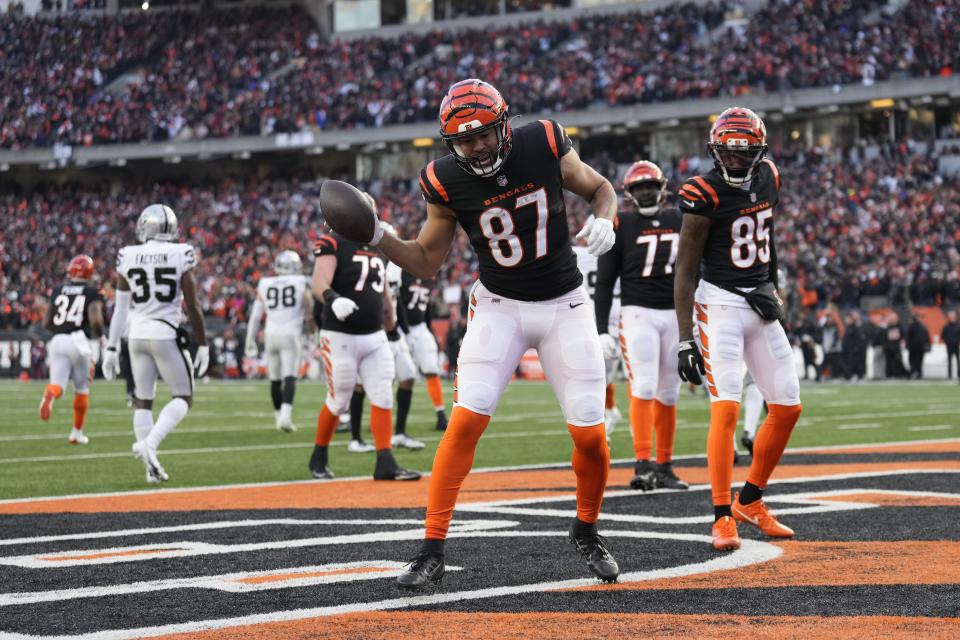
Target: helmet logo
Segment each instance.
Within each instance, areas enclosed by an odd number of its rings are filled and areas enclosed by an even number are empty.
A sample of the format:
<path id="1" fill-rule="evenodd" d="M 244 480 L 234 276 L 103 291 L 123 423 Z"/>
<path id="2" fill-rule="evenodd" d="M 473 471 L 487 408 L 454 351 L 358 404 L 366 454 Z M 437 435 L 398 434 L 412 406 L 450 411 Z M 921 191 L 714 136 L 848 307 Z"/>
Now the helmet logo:
<path id="1" fill-rule="evenodd" d="M 468 122 L 462 123 L 458 126 L 458 132 L 463 132 L 482 127 L 483 125 L 480 121 L 476 119 Z"/>

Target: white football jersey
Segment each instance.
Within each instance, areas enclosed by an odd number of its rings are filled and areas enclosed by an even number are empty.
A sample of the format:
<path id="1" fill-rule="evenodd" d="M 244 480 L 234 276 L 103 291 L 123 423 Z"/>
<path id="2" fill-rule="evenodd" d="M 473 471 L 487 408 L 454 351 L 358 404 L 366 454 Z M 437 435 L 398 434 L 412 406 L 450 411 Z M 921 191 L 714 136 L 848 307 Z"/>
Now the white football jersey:
<path id="1" fill-rule="evenodd" d="M 395 309 L 398 301 L 402 277 L 402 269 L 396 264 L 388 261 L 386 269 L 386 278 L 390 293 Z"/>
<path id="2" fill-rule="evenodd" d="M 266 310 L 266 316 L 265 333 L 290 335 L 301 335 L 303 331 L 304 311 L 303 303 L 305 290 L 308 286 L 309 280 L 308 276 L 297 274 L 280 275 L 264 277 L 259 281 L 257 288 L 257 295 Z"/>
<path id="3" fill-rule="evenodd" d="M 576 255 L 578 268 L 581 272 L 583 276 L 584 282 L 591 300 L 594 298 L 597 277 L 598 263 L 598 258 L 588 252 L 587 248 L 582 246 L 574 246 L 573 248 Z M 621 294 L 620 279 L 618 278 L 614 285 L 613 295 L 616 303 L 618 302 Z"/>
<path id="4" fill-rule="evenodd" d="M 175 327 L 180 326 L 182 301 L 181 276 L 196 266 L 197 260 L 195 249 L 189 244 L 150 240 L 144 244 L 126 246 L 117 253 L 117 273 L 125 278 L 131 291 L 131 304 L 129 318 L 129 338 L 134 339 L 170 339 L 176 337 Z"/>

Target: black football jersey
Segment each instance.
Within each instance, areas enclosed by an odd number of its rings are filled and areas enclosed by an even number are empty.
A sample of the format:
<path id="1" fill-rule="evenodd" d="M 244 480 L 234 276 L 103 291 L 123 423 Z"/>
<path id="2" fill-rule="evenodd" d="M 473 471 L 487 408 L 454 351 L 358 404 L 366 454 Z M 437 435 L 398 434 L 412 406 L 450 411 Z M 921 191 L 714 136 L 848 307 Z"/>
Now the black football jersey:
<path id="1" fill-rule="evenodd" d="M 386 264 L 378 250 L 368 244 L 354 242 L 336 233 L 322 235 L 314 244 L 314 257 L 332 255 L 336 257 L 337 265 L 330 288 L 339 295 L 353 300 L 359 308 L 344 321 L 340 321 L 333 313 L 330 304 L 324 305 L 322 324 L 323 329 L 352 334 L 368 334 L 383 329 L 383 292 L 386 285 Z"/>
<path id="2" fill-rule="evenodd" d="M 425 322 L 427 309 L 434 283 L 432 279 L 425 280 L 416 277 L 403 270 L 401 277 L 399 300 L 405 312 L 408 325 L 413 326 Z"/>
<path id="3" fill-rule="evenodd" d="M 715 170 L 688 180 L 681 186 L 678 194 L 680 210 L 685 214 L 703 215 L 712 222 L 702 256 L 701 273 L 703 279 L 718 286 L 755 287 L 768 282 L 777 282 L 773 210 L 779 201 L 780 175 L 776 165 L 768 158 L 760 163 L 747 189 L 729 186 Z"/>
<path id="4" fill-rule="evenodd" d="M 571 245 L 563 194 L 560 160 L 573 146 L 560 124 L 550 120 L 540 120 L 515 129 L 512 135 L 512 149 L 499 172 L 494 177 L 481 177 L 469 174 L 458 165 L 452 154 L 427 164 L 420 177 L 420 186 L 425 201 L 451 208 L 466 233 L 478 257 L 480 282 L 493 293 L 515 300 L 536 301 L 556 298 L 580 286 L 582 280 Z"/>
<path id="5" fill-rule="evenodd" d="M 598 266 L 597 286 L 611 289 L 617 278 L 621 279 L 621 304 L 660 309 L 674 309 L 673 287 L 674 268 L 678 253 L 681 216 L 675 209 L 666 209 L 654 217 L 643 216 L 633 211 L 621 212 L 617 218 L 615 244 L 609 252 L 599 257 Z"/>
<path id="6" fill-rule="evenodd" d="M 53 309 L 52 321 L 54 334 L 68 334 L 82 329 L 88 338 L 93 337 L 90 332 L 88 313 L 89 306 L 94 302 L 103 301 L 103 297 L 99 290 L 82 283 L 71 282 L 55 288 L 52 293 L 51 302 Z"/>

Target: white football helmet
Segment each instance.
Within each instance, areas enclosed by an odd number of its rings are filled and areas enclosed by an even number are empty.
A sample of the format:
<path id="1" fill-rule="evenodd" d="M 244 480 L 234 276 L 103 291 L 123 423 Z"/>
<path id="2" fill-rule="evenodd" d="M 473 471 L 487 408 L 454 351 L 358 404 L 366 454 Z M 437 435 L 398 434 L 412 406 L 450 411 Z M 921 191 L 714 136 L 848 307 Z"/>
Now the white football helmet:
<path id="1" fill-rule="evenodd" d="M 142 211 L 138 219 L 136 229 L 136 235 L 139 242 L 145 242 L 149 240 L 171 241 L 175 240 L 178 234 L 178 227 L 177 216 L 169 206 L 160 204 L 151 204 Z"/>
<path id="2" fill-rule="evenodd" d="M 300 256 L 294 251 L 290 250 L 285 250 L 278 254 L 274 262 L 274 268 L 277 274 L 302 274 L 302 264 Z"/>

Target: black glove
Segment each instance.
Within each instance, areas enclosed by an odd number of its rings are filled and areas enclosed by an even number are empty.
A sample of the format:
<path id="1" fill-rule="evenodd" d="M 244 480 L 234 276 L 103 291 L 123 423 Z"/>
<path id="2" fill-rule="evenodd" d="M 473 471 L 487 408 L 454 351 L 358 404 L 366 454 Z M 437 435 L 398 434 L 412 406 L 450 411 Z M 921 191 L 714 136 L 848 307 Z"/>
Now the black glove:
<path id="1" fill-rule="evenodd" d="M 680 346 L 678 354 L 678 372 L 681 379 L 688 382 L 698 385 L 702 384 L 702 375 L 705 374 L 704 362 L 697 346 L 693 340 L 680 341 Z"/>

